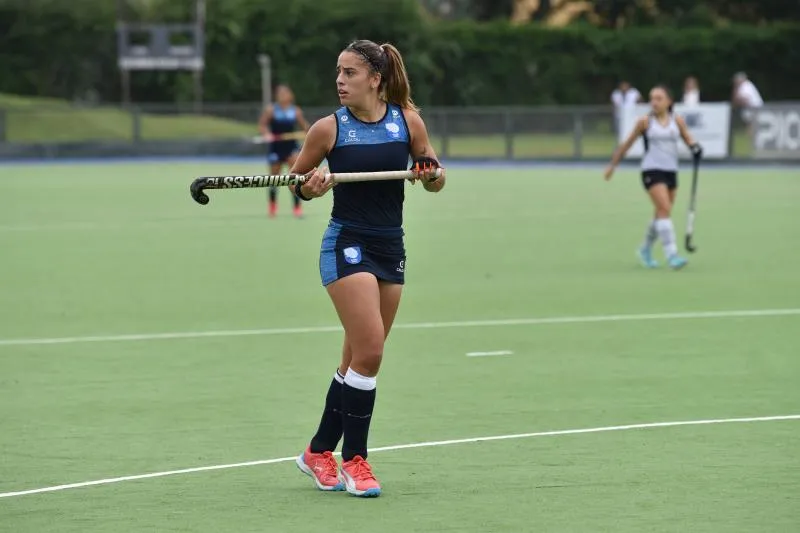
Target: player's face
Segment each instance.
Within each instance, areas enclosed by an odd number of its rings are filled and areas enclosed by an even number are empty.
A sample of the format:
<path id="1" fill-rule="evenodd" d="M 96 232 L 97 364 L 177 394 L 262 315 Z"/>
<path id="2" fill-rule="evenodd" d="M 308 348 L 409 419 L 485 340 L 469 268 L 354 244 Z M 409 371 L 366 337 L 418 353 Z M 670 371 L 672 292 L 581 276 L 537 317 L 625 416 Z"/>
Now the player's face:
<path id="1" fill-rule="evenodd" d="M 290 105 L 293 101 L 293 93 L 288 87 L 284 86 L 280 86 L 276 91 L 276 99 L 279 104 L 285 106 Z"/>
<path id="2" fill-rule="evenodd" d="M 667 111 L 670 104 L 670 100 L 663 89 L 658 88 L 654 89 L 650 92 L 650 103 L 652 108 L 654 112 L 659 114 Z"/>
<path id="3" fill-rule="evenodd" d="M 337 65 L 337 76 L 336 81 L 339 98 L 342 105 L 354 106 L 358 107 L 363 104 L 371 93 L 377 90 L 380 80 L 379 75 L 374 74 L 359 54 L 349 51 L 345 51 L 340 54 Z"/>

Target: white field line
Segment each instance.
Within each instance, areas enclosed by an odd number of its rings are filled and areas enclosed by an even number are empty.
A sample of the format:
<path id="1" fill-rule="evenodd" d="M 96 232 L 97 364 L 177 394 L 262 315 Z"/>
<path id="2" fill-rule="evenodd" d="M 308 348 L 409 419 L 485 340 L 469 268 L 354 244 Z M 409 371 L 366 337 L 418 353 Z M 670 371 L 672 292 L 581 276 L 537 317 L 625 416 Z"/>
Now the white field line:
<path id="1" fill-rule="evenodd" d="M 729 318 L 768 317 L 800 315 L 800 307 L 786 309 L 768 309 L 688 312 L 574 316 L 486 320 L 411 323 L 394 325 L 392 330 L 403 329 L 431 329 L 539 325 L 642 321 Z M 226 330 L 108 335 L 38 338 L 0 339 L 0 346 L 17 346 L 101 342 L 140 341 L 174 339 L 275 335 L 340 332 L 342 326 L 313 326 L 303 327 Z"/>
<path id="2" fill-rule="evenodd" d="M 395 445 L 369 449 L 370 453 L 473 443 L 530 438 L 609 432 L 656 428 L 702 425 L 800 420 L 800 414 L 789 415 L 681 421 L 646 423 L 578 429 L 573 429 L 491 436 Z M 73 489 L 108 484 L 202 472 L 273 464 L 294 461 L 296 456 L 190 468 L 117 477 L 24 490 L 0 493 L 0 499 Z"/>
<path id="3" fill-rule="evenodd" d="M 482 351 L 470 352 L 466 353 L 466 357 L 487 357 L 505 355 L 512 355 L 514 351 L 506 350 L 500 350 L 496 351 Z"/>

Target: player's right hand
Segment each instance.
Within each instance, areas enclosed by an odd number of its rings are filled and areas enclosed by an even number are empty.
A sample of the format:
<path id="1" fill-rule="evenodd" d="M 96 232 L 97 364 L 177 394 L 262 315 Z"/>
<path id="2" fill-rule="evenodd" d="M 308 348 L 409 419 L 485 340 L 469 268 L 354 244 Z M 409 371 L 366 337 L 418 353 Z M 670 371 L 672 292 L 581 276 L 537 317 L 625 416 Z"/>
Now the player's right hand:
<path id="1" fill-rule="evenodd" d="M 271 132 L 269 132 L 262 135 L 263 139 L 268 143 L 272 143 L 276 141 L 276 136 Z"/>
<path id="2" fill-rule="evenodd" d="M 315 198 L 323 196 L 326 193 L 334 186 L 334 182 L 330 177 L 327 166 L 321 169 L 317 168 L 306 174 L 307 179 L 300 189 L 303 195 L 307 198 Z"/>

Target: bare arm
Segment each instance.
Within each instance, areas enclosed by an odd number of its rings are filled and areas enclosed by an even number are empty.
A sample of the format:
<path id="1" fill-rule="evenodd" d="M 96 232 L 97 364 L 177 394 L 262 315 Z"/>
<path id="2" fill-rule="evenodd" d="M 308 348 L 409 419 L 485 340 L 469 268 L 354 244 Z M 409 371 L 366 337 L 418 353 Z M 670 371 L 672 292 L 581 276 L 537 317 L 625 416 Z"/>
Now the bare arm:
<path id="1" fill-rule="evenodd" d="M 422 157 L 428 157 L 439 161 L 431 144 L 424 121 L 416 111 L 403 109 L 403 112 L 409 129 L 411 149 L 410 150 L 412 159 L 416 159 Z M 434 181 L 430 181 L 430 179 L 422 179 L 423 185 L 426 190 L 430 192 L 439 192 L 445 186 L 446 178 L 444 169 L 442 169 L 442 173 L 440 177 Z"/>
<path id="2" fill-rule="evenodd" d="M 641 117 L 637 122 L 633 130 L 625 141 L 615 151 L 610 162 L 609 167 L 613 170 L 618 165 L 620 161 L 631 148 L 639 136 L 645 133 L 648 125 L 649 117 Z"/>
<path id="3" fill-rule="evenodd" d="M 299 124 L 303 131 L 308 132 L 310 128 L 309 124 L 300 108 L 296 106 L 297 119 L 297 123 Z"/>
<path id="4" fill-rule="evenodd" d="M 696 142 L 690 133 L 683 117 L 677 116 L 675 119 L 678 126 L 681 137 L 691 152 L 695 162 L 699 162 L 703 154 L 703 150 L 700 144 Z"/>
<path id="5" fill-rule="evenodd" d="M 270 136 L 271 132 L 269 128 L 269 123 L 271 122 L 273 114 L 273 105 L 268 105 L 261 114 L 258 123 L 259 131 L 262 136 Z"/>
<path id="6" fill-rule="evenodd" d="M 696 144 L 696 143 L 688 129 L 684 119 L 680 116 L 676 116 L 675 119 L 681 136 L 686 146 L 690 147 Z"/>
<path id="7" fill-rule="evenodd" d="M 321 119 L 313 124 L 308 131 L 306 139 L 302 146 L 297 159 L 291 170 L 292 174 L 304 174 L 316 168 L 325 158 L 332 148 L 335 140 L 336 130 L 336 123 L 333 115 L 329 115 Z"/>
<path id="8" fill-rule="evenodd" d="M 308 180 L 299 188 L 302 196 L 309 199 L 324 195 L 334 184 L 325 178 L 324 172 L 320 172 L 317 168 L 334 146 L 337 128 L 336 119 L 332 114 L 317 121 L 310 127 L 297 159 L 290 171 L 293 174 L 311 174 Z"/>
<path id="9" fill-rule="evenodd" d="M 746 100 L 742 95 L 741 86 L 733 88 L 731 97 L 732 105 L 735 107 L 739 107 L 743 108 L 748 106 Z"/>

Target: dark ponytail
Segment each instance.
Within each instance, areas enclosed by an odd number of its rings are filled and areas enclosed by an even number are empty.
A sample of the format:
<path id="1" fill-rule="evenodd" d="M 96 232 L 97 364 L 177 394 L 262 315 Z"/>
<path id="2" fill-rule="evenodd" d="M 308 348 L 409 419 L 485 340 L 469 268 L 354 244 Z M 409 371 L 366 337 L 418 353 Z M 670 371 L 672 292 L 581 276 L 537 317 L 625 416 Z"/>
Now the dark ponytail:
<path id="1" fill-rule="evenodd" d="M 386 43 L 380 46 L 370 40 L 357 40 L 348 45 L 344 50 L 356 52 L 373 72 L 380 74 L 381 78 L 378 90 L 381 97 L 386 101 L 406 109 L 419 111 L 411 98 L 411 90 L 410 83 L 402 57 L 398 49 L 390 43 Z"/>
<path id="2" fill-rule="evenodd" d="M 411 97 L 411 87 L 407 72 L 401 55 L 398 49 L 390 43 L 381 44 L 381 48 L 386 55 L 387 60 L 382 82 L 383 88 L 383 95 L 387 102 L 395 104 L 403 108 L 418 111 L 417 107 L 414 103 Z"/>

